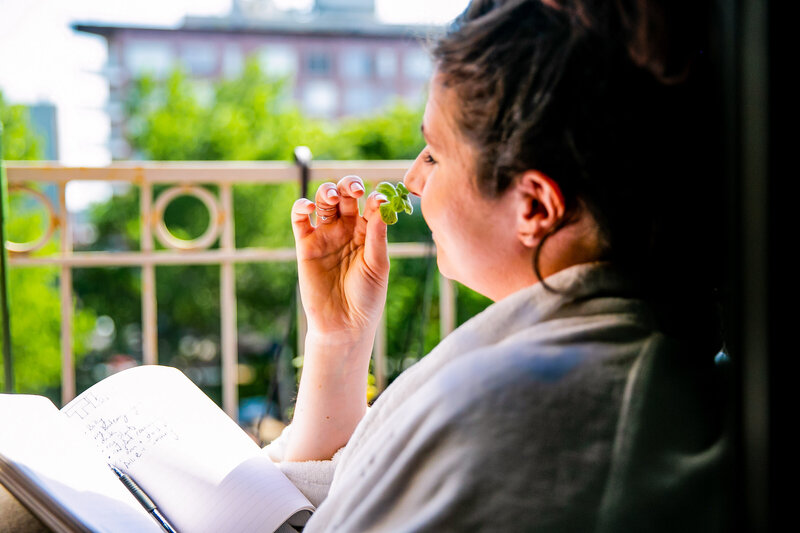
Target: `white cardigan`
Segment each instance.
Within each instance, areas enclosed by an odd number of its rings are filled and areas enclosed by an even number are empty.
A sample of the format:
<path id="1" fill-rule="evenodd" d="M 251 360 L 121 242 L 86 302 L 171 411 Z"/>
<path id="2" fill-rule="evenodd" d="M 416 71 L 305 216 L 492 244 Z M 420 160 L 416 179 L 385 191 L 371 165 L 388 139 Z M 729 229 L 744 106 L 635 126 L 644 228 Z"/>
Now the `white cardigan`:
<path id="1" fill-rule="evenodd" d="M 264 450 L 318 508 L 304 530 L 310 533 L 318 531 L 579 531 L 688 530 L 713 527 L 721 514 L 721 470 L 727 449 L 714 411 L 703 394 L 711 384 L 713 354 L 694 354 L 657 331 L 649 308 L 642 301 L 629 297 L 628 283 L 605 263 L 577 265 L 547 278 L 547 284 L 566 293 L 551 293 L 538 283 L 497 302 L 456 330 L 427 356 L 392 382 L 361 421 L 348 443 L 329 461 L 281 462 L 288 431 Z"/>

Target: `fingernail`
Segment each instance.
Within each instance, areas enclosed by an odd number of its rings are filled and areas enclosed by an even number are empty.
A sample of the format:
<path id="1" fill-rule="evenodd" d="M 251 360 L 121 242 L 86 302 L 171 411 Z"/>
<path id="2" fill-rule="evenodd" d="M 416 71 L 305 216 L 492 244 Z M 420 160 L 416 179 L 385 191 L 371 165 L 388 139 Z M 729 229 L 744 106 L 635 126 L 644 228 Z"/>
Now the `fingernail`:
<path id="1" fill-rule="evenodd" d="M 382 193 L 378 193 L 377 195 L 376 193 L 376 199 L 380 201 L 381 200 L 388 202 L 388 198 L 383 194 Z"/>
<path id="2" fill-rule="evenodd" d="M 359 183 L 357 182 L 353 182 L 350 186 L 350 188 L 351 192 L 356 193 L 360 191 L 364 191 L 365 190 L 363 186 Z"/>
<path id="3" fill-rule="evenodd" d="M 333 198 L 338 197 L 338 193 L 336 189 L 329 189 L 326 195 L 329 198 Z"/>

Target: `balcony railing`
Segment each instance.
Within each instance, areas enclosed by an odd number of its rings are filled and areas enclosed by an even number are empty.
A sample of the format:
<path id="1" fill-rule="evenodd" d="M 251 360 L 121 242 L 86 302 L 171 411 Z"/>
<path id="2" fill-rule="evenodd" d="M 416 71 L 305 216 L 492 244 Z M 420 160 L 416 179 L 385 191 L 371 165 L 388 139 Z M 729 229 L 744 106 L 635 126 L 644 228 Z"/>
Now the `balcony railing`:
<path id="1" fill-rule="evenodd" d="M 54 184 L 58 191 L 58 205 L 54 206 L 42 194 L 38 198 L 50 212 L 49 227 L 41 239 L 33 243 L 8 243 L 11 267 L 54 265 L 60 266 L 61 334 L 61 401 L 65 403 L 75 397 L 76 387 L 72 338 L 72 315 L 73 303 L 72 272 L 75 268 L 125 266 L 140 267 L 142 272 L 142 347 L 144 364 L 158 364 L 155 269 L 157 265 L 215 264 L 220 266 L 221 351 L 222 407 L 232 418 L 237 419 L 238 396 L 237 387 L 237 330 L 234 264 L 250 262 L 295 262 L 295 248 L 235 248 L 232 187 L 237 184 L 274 184 L 292 182 L 300 183 L 301 167 L 281 162 L 198 162 L 194 163 L 122 163 L 96 168 L 72 167 L 38 163 L 11 163 L 7 167 L 10 191 L 38 195 L 30 184 Z M 74 181 L 126 182 L 140 188 L 140 251 L 73 251 L 71 218 L 67 209 L 66 192 L 68 184 Z M 406 161 L 352 162 L 317 162 L 310 169 L 310 181 L 337 180 L 346 174 L 360 175 L 371 190 L 379 181 L 398 181 L 410 164 Z M 168 232 L 163 222 L 163 215 L 170 201 L 180 195 L 194 195 L 204 203 L 209 211 L 209 228 L 203 235 L 191 241 L 177 239 Z M 440 277 L 440 336 L 444 338 L 455 326 L 455 293 L 451 282 Z M 386 386 L 386 332 L 383 320 L 373 349 L 374 367 L 378 390 Z M 389 257 L 426 257 L 432 252 L 430 243 L 390 243 Z M 60 234 L 60 250 L 55 254 L 43 256 L 31 254 L 51 240 L 57 229 Z M 302 355 L 305 325 L 302 307 L 298 305 L 298 355 Z M 155 198 L 153 189 L 156 184 L 170 186 Z M 167 249 L 157 250 L 153 244 L 156 237 Z M 217 196 L 202 185 L 215 185 L 219 192 Z M 207 249 L 218 241 L 219 249 Z"/>

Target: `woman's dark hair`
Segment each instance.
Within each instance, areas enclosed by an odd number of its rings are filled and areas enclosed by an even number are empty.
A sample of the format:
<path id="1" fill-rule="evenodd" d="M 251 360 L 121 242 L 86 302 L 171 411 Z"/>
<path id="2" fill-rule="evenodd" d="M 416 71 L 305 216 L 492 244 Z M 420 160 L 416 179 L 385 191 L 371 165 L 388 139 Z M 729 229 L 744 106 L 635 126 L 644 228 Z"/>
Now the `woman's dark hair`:
<path id="1" fill-rule="evenodd" d="M 489 196 L 503 193 L 524 170 L 534 169 L 545 173 L 559 185 L 567 203 L 567 218 L 551 234 L 570 222 L 570 216 L 586 208 L 598 223 L 606 246 L 605 258 L 641 277 L 648 290 L 672 295 L 675 283 L 665 282 L 665 274 L 688 290 L 691 276 L 704 276 L 698 269 L 699 255 L 689 259 L 680 255 L 698 253 L 694 243 L 704 228 L 695 225 L 712 206 L 692 203 L 705 197 L 715 182 L 706 163 L 708 113 L 704 113 L 703 34 L 707 19 L 700 3 L 674 0 L 474 0 L 433 48 L 435 66 L 445 86 L 455 91 L 461 108 L 455 122 L 478 153 L 476 187 Z M 537 252 L 533 267 L 540 278 Z M 676 274 L 675 269 L 684 269 L 685 276 Z"/>

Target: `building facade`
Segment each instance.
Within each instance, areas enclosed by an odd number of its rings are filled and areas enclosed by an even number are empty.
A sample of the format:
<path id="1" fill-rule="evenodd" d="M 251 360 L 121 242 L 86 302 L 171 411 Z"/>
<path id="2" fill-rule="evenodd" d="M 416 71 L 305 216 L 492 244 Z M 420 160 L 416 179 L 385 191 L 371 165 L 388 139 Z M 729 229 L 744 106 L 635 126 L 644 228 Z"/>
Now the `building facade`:
<path id="1" fill-rule="evenodd" d="M 48 102 L 41 102 L 28 106 L 32 129 L 42 139 L 42 159 L 49 161 L 56 161 L 59 159 L 58 144 L 58 127 L 56 106 Z"/>
<path id="2" fill-rule="evenodd" d="M 308 116 L 334 118 L 368 114 L 397 98 L 416 100 L 420 99 L 431 70 L 431 63 L 424 45 L 426 39 L 441 30 L 432 27 L 382 24 L 375 16 L 374 0 L 316 0 L 310 12 L 278 11 L 269 0 L 235 0 L 230 14 L 225 17 L 186 17 L 178 28 L 163 28 L 81 23 L 73 24 L 74 30 L 103 36 L 108 44 L 108 62 L 104 73 L 109 83 L 108 113 L 111 121 L 110 149 L 113 159 L 128 159 L 132 154 L 125 137 L 126 118 L 124 104 L 130 81 L 146 73 L 162 78 L 179 65 L 194 79 L 200 93 L 206 88 L 210 91 L 215 80 L 240 75 L 247 59 L 254 58 L 267 75 L 291 78 L 291 93 L 301 108 Z"/>

